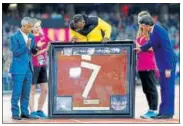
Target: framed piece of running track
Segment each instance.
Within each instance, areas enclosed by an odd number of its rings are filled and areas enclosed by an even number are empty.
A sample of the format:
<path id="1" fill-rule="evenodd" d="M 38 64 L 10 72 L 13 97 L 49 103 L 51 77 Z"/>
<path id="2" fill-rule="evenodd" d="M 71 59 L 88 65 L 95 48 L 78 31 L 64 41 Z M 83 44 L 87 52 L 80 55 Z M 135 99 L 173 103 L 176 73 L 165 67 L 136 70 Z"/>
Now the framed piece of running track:
<path id="1" fill-rule="evenodd" d="M 134 118 L 135 92 L 135 52 L 133 51 L 134 45 L 133 41 L 111 41 L 106 43 L 89 42 L 75 43 L 52 43 L 49 50 L 49 87 L 48 114 L 50 118 L 105 118 Z"/>

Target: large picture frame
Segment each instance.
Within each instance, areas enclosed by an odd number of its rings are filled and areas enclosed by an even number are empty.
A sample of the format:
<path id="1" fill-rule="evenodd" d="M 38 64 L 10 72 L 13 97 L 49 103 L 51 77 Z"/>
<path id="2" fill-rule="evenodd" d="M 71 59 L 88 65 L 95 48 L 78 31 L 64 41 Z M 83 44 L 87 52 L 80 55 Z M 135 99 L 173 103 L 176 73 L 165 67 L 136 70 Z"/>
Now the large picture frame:
<path id="1" fill-rule="evenodd" d="M 135 94 L 135 53 L 133 50 L 134 46 L 135 46 L 133 41 L 111 41 L 106 43 L 99 43 L 95 42 L 89 43 L 52 43 L 49 50 L 49 84 L 48 114 L 50 118 L 105 118 L 134 118 Z"/>

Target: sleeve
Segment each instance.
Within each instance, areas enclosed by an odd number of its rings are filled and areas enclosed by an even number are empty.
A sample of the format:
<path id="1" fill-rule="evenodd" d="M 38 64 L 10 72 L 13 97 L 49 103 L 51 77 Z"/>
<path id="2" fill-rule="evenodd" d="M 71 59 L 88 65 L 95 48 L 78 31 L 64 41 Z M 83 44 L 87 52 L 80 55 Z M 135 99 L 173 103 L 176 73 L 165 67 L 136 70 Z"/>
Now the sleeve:
<path id="1" fill-rule="evenodd" d="M 31 53 L 35 55 L 39 50 L 40 49 L 36 46 L 35 41 L 35 39 L 36 38 L 32 37 L 32 42 L 31 43 L 33 44 L 31 49 Z"/>
<path id="2" fill-rule="evenodd" d="M 173 67 L 174 62 L 176 62 L 176 56 L 172 48 L 168 34 L 169 33 L 165 31 L 161 32 L 164 34 L 160 34 L 159 32 L 160 43 L 161 41 L 160 45 L 161 43 L 161 48 L 165 48 L 163 50 L 163 54 L 164 58 L 167 68 L 168 69 L 172 69 Z"/>
<path id="3" fill-rule="evenodd" d="M 99 25 L 98 23 L 100 29 L 103 31 L 104 31 L 105 35 L 104 36 L 105 38 L 109 38 L 110 40 L 112 28 L 110 24 L 109 24 L 103 20 L 99 18 L 98 17 L 98 21 Z"/>
<path id="4" fill-rule="evenodd" d="M 44 40 L 46 43 L 46 47 L 50 42 L 51 41 L 50 38 L 48 36 L 45 36 L 45 40 Z"/>
<path id="5" fill-rule="evenodd" d="M 18 57 L 24 54 L 28 49 L 26 45 L 24 44 L 20 45 L 19 47 L 18 42 L 13 35 L 12 37 L 11 35 L 10 41 L 10 45 L 11 47 L 10 48 L 13 54 L 13 55 Z"/>
<path id="6" fill-rule="evenodd" d="M 51 39 L 47 36 L 46 37 L 46 42 L 49 43 L 50 43 Z"/>
<path id="7" fill-rule="evenodd" d="M 148 51 L 149 49 L 150 47 L 151 49 L 151 42 L 149 41 L 147 42 L 139 48 L 144 52 Z"/>

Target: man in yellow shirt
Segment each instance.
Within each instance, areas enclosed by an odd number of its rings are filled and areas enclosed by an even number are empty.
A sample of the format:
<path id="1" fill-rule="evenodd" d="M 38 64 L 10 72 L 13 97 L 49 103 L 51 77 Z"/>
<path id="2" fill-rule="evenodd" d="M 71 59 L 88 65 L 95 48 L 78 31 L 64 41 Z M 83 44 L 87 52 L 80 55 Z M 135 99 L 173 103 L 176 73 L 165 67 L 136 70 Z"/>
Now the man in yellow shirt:
<path id="1" fill-rule="evenodd" d="M 72 22 L 71 20 L 70 25 L 71 41 L 74 42 L 98 42 L 105 41 L 105 42 L 110 40 L 111 32 L 111 25 L 110 25 L 106 22 L 100 18 L 95 16 L 89 17 L 86 15 L 78 14 L 74 16 Z"/>

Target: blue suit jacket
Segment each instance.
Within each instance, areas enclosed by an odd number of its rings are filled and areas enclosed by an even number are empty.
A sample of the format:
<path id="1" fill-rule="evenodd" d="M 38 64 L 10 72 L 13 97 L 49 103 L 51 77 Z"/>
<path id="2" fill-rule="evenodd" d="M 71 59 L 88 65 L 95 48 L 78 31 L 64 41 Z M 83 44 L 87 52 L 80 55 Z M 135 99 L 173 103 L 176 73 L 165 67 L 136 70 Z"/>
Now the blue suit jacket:
<path id="1" fill-rule="evenodd" d="M 152 47 L 154 52 L 156 61 L 159 71 L 164 71 L 166 69 L 175 69 L 176 63 L 176 56 L 171 46 L 170 40 L 168 34 L 168 32 L 162 27 L 158 25 L 154 25 L 154 27 L 153 32 L 150 34 L 150 38 L 148 42 L 142 46 L 141 45 L 141 49 L 142 51 L 146 51 L 151 47 Z"/>
<path id="2" fill-rule="evenodd" d="M 28 48 L 21 32 L 19 30 L 14 34 L 12 35 L 10 39 L 11 45 L 11 49 L 13 56 L 10 68 L 10 73 L 13 74 L 26 74 L 28 67 L 31 67 L 32 73 L 33 71 L 32 58 L 31 49 L 36 49 L 36 46 L 34 40 L 34 36 L 31 34 L 30 33 L 28 37 L 31 38 L 31 42 L 30 49 L 28 49 Z"/>

